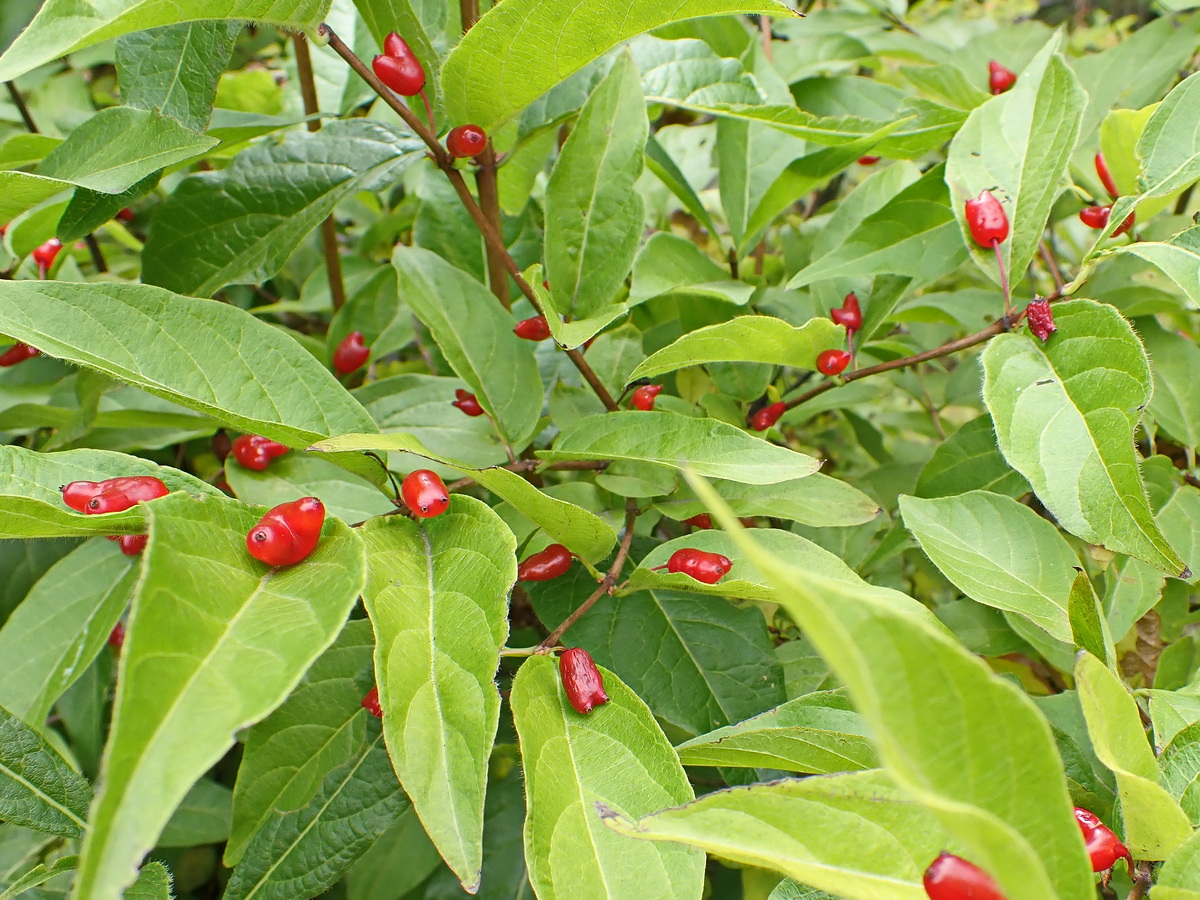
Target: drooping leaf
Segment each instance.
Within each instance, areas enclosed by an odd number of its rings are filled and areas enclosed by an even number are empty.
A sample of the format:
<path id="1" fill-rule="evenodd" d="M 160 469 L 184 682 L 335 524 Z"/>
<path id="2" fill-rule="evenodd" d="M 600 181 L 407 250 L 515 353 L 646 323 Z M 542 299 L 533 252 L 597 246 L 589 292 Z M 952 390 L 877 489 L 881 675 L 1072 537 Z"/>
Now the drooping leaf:
<path id="1" fill-rule="evenodd" d="M 235 427 L 300 447 L 332 433 L 375 430 L 374 422 L 325 367 L 291 337 L 230 304 L 178 295 L 149 285 L 15 281 L 0 282 L 0 331 L 41 349 L 45 353 L 90 368 L 187 407 L 205 412 Z M 155 354 L 143 352 L 146 347 L 157 347 Z"/>
<path id="2" fill-rule="evenodd" d="M 982 355 L 985 376 L 984 399 L 992 415 L 1000 448 L 1008 462 L 1028 480 L 1035 492 L 1064 529 L 1081 538 L 1145 560 L 1172 575 L 1179 575 L 1186 566 L 1153 521 L 1133 445 L 1133 429 L 1150 398 L 1151 378 L 1144 350 L 1127 321 L 1112 307 L 1080 299 L 1055 306 L 1056 333 L 1045 346 L 1024 335 L 1006 333 L 989 342 Z"/>
<path id="3" fill-rule="evenodd" d="M 818 472 L 801 479 L 778 483 L 768 492 L 755 485 L 746 485 L 730 481 L 715 480 L 712 485 L 738 516 L 766 516 L 790 520 L 814 527 L 841 527 L 865 524 L 878 516 L 882 509 L 874 499 L 851 485 Z M 686 487 L 681 487 L 668 498 L 655 501 L 655 507 L 674 519 L 683 520 L 707 511 L 703 503 L 694 497 Z"/>
<path id="4" fill-rule="evenodd" d="M 139 871 L 136 881 L 124 892 L 123 900 L 172 900 L 173 894 L 173 879 L 169 871 L 162 862 L 152 861 L 145 864 Z"/>
<path id="5" fill-rule="evenodd" d="M 321 652 L 334 641 L 364 582 L 365 555 L 358 536 L 336 519 L 327 520 L 319 547 L 299 565 L 272 570 L 248 556 L 244 537 L 260 515 L 236 502 L 208 497 L 202 502 L 175 494 L 147 506 L 151 533 L 121 655 L 112 731 L 104 754 L 102 788 L 91 810 L 73 897 L 95 900 L 117 900 L 122 889 L 134 880 L 136 863 L 151 848 L 171 813 L 197 778 L 220 759 L 232 743 L 234 732 L 259 720 L 282 701 Z"/>
<path id="6" fill-rule="evenodd" d="M 7 710 L 0 707 L 0 820 L 51 834 L 74 838 L 80 837 L 86 828 L 84 818 L 93 793 L 88 784 L 39 733 Z"/>
<path id="7" fill-rule="evenodd" d="M 387 745 L 395 770 L 436 847 L 470 893 L 478 888 L 482 858 L 482 835 L 488 759 L 498 724 L 500 700 L 494 681 L 507 629 L 507 594 L 516 578 L 515 539 L 497 515 L 486 505 L 468 496 L 455 496 L 448 511 L 418 524 L 395 516 L 371 520 L 361 529 L 368 548 L 369 577 L 363 596 L 376 633 L 375 666 Z"/>
<path id="8" fill-rule="evenodd" d="M 1086 651 L 1110 667 L 1115 667 L 1116 659 L 1112 635 L 1098 596 L 1086 572 L 1080 571 L 1073 582 L 1068 599 L 1068 610 L 1073 642 L 1076 649 Z"/>
<path id="9" fill-rule="evenodd" d="M 674 844 L 657 845 L 632 841 L 605 827 L 596 806 L 633 819 L 694 798 L 681 764 L 643 701 L 611 672 L 600 670 L 610 701 L 584 717 L 568 706 L 554 661 L 545 655 L 527 658 L 514 679 L 511 703 L 521 746 L 527 798 L 525 853 L 531 882 L 540 900 L 645 900 L 648 896 L 700 900 L 703 884 L 704 853 Z"/>

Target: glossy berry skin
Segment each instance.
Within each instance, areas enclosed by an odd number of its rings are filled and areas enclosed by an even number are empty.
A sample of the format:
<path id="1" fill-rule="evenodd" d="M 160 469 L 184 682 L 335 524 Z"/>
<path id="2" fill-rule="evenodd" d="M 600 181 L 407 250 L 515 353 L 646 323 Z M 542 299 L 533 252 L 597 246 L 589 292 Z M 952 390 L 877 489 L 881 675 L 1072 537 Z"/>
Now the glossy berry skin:
<path id="1" fill-rule="evenodd" d="M 405 503 L 414 514 L 421 518 L 431 518 L 442 514 L 449 506 L 449 495 L 444 483 L 437 474 L 429 470 L 416 470 L 408 475 L 401 484 L 401 494 Z"/>
<path id="2" fill-rule="evenodd" d="M 456 127 L 449 132 L 446 139 L 447 150 L 453 158 L 474 158 L 485 150 L 488 138 L 485 131 L 477 125 L 469 124 Z"/>
<path id="3" fill-rule="evenodd" d="M 559 658 L 560 674 L 568 701 L 577 713 L 586 715 L 599 706 L 606 704 L 610 699 L 604 689 L 602 676 L 589 653 L 581 648 L 573 648 L 565 651 Z"/>
<path id="4" fill-rule="evenodd" d="M 366 346 L 363 333 L 355 330 L 346 335 L 339 343 L 333 352 L 332 359 L 334 369 L 340 374 L 344 375 L 355 371 L 365 364 L 370 354 L 370 349 Z"/>
<path id="5" fill-rule="evenodd" d="M 63 245 L 61 241 L 57 238 L 52 238 L 33 250 L 31 255 L 35 262 L 43 273 L 51 267 L 62 249 Z"/>
<path id="6" fill-rule="evenodd" d="M 17 342 L 2 354 L 0 354 L 0 367 L 9 367 L 20 363 L 39 355 L 40 351 L 22 342 Z"/>
<path id="7" fill-rule="evenodd" d="M 862 328 L 862 313 L 860 303 L 855 292 L 847 294 L 841 307 L 831 310 L 830 317 L 836 323 L 842 325 L 846 330 L 848 335 L 852 335 Z"/>
<path id="8" fill-rule="evenodd" d="M 1054 321 L 1052 309 L 1048 301 L 1043 298 L 1032 302 L 1026 307 L 1026 316 L 1031 333 L 1044 342 L 1048 339 L 1049 335 L 1057 330 Z"/>
<path id="9" fill-rule="evenodd" d="M 851 355 L 848 351 L 837 349 L 827 349 L 819 354 L 816 361 L 817 370 L 827 376 L 835 376 L 843 372 L 851 362 Z"/>
<path id="10" fill-rule="evenodd" d="M 116 215 L 115 218 L 122 222 L 129 223 L 135 219 L 135 214 L 132 209 L 125 207 L 120 210 Z"/>
<path id="11" fill-rule="evenodd" d="M 1125 859 L 1132 872 L 1132 857 L 1130 852 L 1111 830 L 1104 825 L 1096 815 L 1085 809 L 1075 808 L 1074 813 L 1083 835 L 1094 873 L 1108 871 L 1121 859 Z"/>
<path id="12" fill-rule="evenodd" d="M 463 389 L 456 389 L 456 400 L 451 404 L 467 415 L 473 417 L 482 416 L 484 412 L 475 395 Z"/>
<path id="13" fill-rule="evenodd" d="M 720 554 L 689 548 L 684 548 L 674 552 L 669 559 L 666 567 L 669 573 L 680 573 L 685 574 L 705 584 L 715 584 L 732 569 L 732 563 L 728 558 Z"/>
<path id="14" fill-rule="evenodd" d="M 107 645 L 118 651 L 122 648 L 126 635 L 126 629 L 123 623 L 118 622 L 111 631 L 107 641 Z"/>
<path id="15" fill-rule="evenodd" d="M 786 404 L 782 401 L 777 401 L 756 412 L 750 419 L 750 427 L 757 431 L 766 431 L 776 423 L 786 410 Z"/>
<path id="16" fill-rule="evenodd" d="M 325 518 L 325 509 L 319 498 L 307 497 L 299 500 L 281 504 L 269 510 L 247 534 L 246 545 L 250 555 L 269 566 L 277 567 L 292 565 L 301 561 L 313 552 L 318 545 Z"/>
<path id="17" fill-rule="evenodd" d="M 872 166 L 876 164 L 880 161 L 881 157 L 868 155 L 860 157 L 857 161 L 861 166 Z"/>
<path id="18" fill-rule="evenodd" d="M 552 544 L 543 550 L 528 557 L 518 565 L 517 574 L 517 581 L 547 581 L 560 577 L 570 569 L 573 558 L 569 550 L 561 544 Z"/>
<path id="19" fill-rule="evenodd" d="M 152 476 L 131 476 L 111 479 L 95 484 L 90 488 L 86 487 L 88 482 L 73 483 L 63 488 L 64 500 L 69 506 L 68 495 L 73 499 L 83 496 L 89 489 L 93 492 L 87 496 L 81 511 L 87 514 L 102 514 L 124 511 L 141 502 L 152 500 L 167 494 L 169 490 L 161 480 Z"/>
<path id="20" fill-rule="evenodd" d="M 1115 199 L 1119 196 L 1119 192 L 1108 167 L 1104 156 L 1102 152 L 1098 152 L 1095 156 L 1094 161 L 1096 172 L 1101 182 L 1112 198 Z"/>
<path id="21" fill-rule="evenodd" d="M 410 97 L 420 94 L 424 87 L 426 79 L 425 69 L 411 53 L 401 58 L 388 55 L 376 55 L 372 61 L 372 68 L 376 76 L 389 88 L 397 94 Z"/>
<path id="22" fill-rule="evenodd" d="M 1017 74 L 995 60 L 990 60 L 989 65 L 989 87 L 993 95 L 998 95 L 1010 90 L 1017 80 Z"/>
<path id="23" fill-rule="evenodd" d="M 377 686 L 373 686 L 367 694 L 361 699 L 361 706 L 365 709 L 372 715 L 378 718 L 383 718 L 383 712 L 380 703 L 378 690 Z"/>
<path id="24" fill-rule="evenodd" d="M 702 513 L 683 520 L 683 524 L 690 526 L 695 529 L 702 530 L 712 529 L 713 525 L 711 515 L 707 513 Z"/>
<path id="25" fill-rule="evenodd" d="M 88 501 L 103 490 L 103 483 L 84 481 L 76 481 L 60 487 L 64 502 L 68 507 L 80 512 L 84 512 Z"/>
<path id="26" fill-rule="evenodd" d="M 1089 227 L 1098 230 L 1102 229 L 1107 225 L 1111 212 L 1111 206 L 1090 206 L 1080 210 L 1079 217 L 1082 222 Z"/>
<path id="27" fill-rule="evenodd" d="M 519 338 L 536 342 L 543 341 L 551 336 L 550 328 L 544 316 L 538 315 L 519 321 L 513 330 Z"/>
<path id="28" fill-rule="evenodd" d="M 924 872 L 923 883 L 927 896 L 932 900 L 1006 900 L 995 881 L 979 868 L 961 858 L 948 853 L 942 853 Z"/>
<path id="29" fill-rule="evenodd" d="M 120 537 L 119 544 L 122 553 L 127 556 L 138 556 L 143 552 L 148 542 L 148 535 L 125 535 Z"/>
<path id="30" fill-rule="evenodd" d="M 287 453 L 289 449 L 286 445 L 273 441 L 268 438 L 257 435 L 242 435 L 233 442 L 232 453 L 238 464 L 245 468 L 256 471 L 265 471 L 272 460 Z"/>
<path id="31" fill-rule="evenodd" d="M 660 385 L 644 385 L 637 388 L 633 393 L 631 399 L 632 406 L 638 410 L 647 411 L 653 410 L 655 405 L 656 397 L 664 388 Z"/>
<path id="32" fill-rule="evenodd" d="M 1009 234 L 1009 222 L 1002 204 L 989 190 L 983 190 L 976 199 L 966 201 L 966 218 L 969 230 L 976 243 L 982 247 L 989 248 L 1004 242 Z"/>

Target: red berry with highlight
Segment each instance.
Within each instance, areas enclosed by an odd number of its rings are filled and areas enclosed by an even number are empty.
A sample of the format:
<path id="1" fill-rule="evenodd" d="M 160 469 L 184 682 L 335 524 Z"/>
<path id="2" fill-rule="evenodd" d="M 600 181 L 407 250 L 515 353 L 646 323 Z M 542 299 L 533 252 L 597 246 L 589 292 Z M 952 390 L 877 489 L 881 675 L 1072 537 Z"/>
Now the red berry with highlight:
<path id="1" fill-rule="evenodd" d="M 475 395 L 463 389 L 456 389 L 456 400 L 451 404 L 465 414 L 472 417 L 477 417 L 483 415 L 484 411 Z"/>
<path id="2" fill-rule="evenodd" d="M 485 131 L 477 125 L 469 124 L 456 127 L 449 132 L 446 139 L 447 150 L 453 158 L 474 158 L 485 150 L 488 138 Z"/>
<path id="3" fill-rule="evenodd" d="M 420 94 L 425 85 L 426 75 L 423 67 L 411 53 L 403 57 L 387 55 L 376 55 L 372 61 L 372 68 L 375 74 L 386 86 L 399 95 L 411 97 Z"/>
<path id="4" fill-rule="evenodd" d="M 983 247 L 989 248 L 1004 242 L 1009 234 L 1009 223 L 1006 212 L 998 199 L 988 190 L 983 190 L 976 199 L 966 201 L 966 218 L 969 230 L 976 243 Z"/>
<path id="5" fill-rule="evenodd" d="M 695 529 L 702 530 L 712 529 L 713 525 L 711 515 L 707 513 L 702 513 L 683 520 L 683 524 L 688 525 Z"/>
<path id="6" fill-rule="evenodd" d="M 1010 90 L 1017 80 L 1018 75 L 995 60 L 990 60 L 989 65 L 989 87 L 993 95 L 998 95 Z"/>
<path id="7" fill-rule="evenodd" d="M 119 544 L 122 554 L 129 556 L 138 556 L 143 552 L 148 542 L 148 535 L 125 535 L 120 537 Z"/>
<path id="8" fill-rule="evenodd" d="M 289 449 L 286 445 L 271 440 L 265 437 L 257 435 L 242 435 L 233 442 L 232 453 L 238 464 L 245 468 L 257 471 L 264 471 L 273 459 L 286 454 Z"/>
<path id="9" fill-rule="evenodd" d="M 513 330 L 519 338 L 536 342 L 543 341 L 552 335 L 547 321 L 544 316 L 538 315 L 519 321 Z"/>
<path id="10" fill-rule="evenodd" d="M 1105 158 L 1102 152 L 1098 152 L 1095 156 L 1094 161 L 1096 172 L 1101 182 L 1112 198 L 1115 199 L 1119 196 L 1119 191 L 1107 165 Z"/>
<path id="11" fill-rule="evenodd" d="M 637 388 L 633 393 L 631 398 L 631 402 L 634 408 L 644 411 L 650 411 L 654 409 L 656 397 L 664 388 L 660 385 L 644 385 Z"/>
<path id="12" fill-rule="evenodd" d="M 251 556 L 268 565 L 276 567 L 292 565 L 301 561 L 315 550 L 319 542 L 325 518 L 325 509 L 319 498 L 307 497 L 299 500 L 281 504 L 269 510 L 247 534 L 246 545 Z"/>
<path id="13" fill-rule="evenodd" d="M 421 518 L 431 518 L 442 514 L 449 506 L 449 494 L 442 479 L 434 472 L 429 470 L 416 470 L 408 475 L 402 482 L 401 493 L 404 502 L 415 515 Z"/>
<path id="14" fill-rule="evenodd" d="M 1111 206 L 1088 206 L 1080 211 L 1079 217 L 1082 222 L 1089 227 L 1098 230 L 1102 229 L 1107 225 L 1111 212 Z"/>
<path id="15" fill-rule="evenodd" d="M 33 250 L 31 255 L 35 262 L 43 273 L 50 268 L 61 251 L 63 247 L 62 243 L 57 237 L 50 239 Z"/>
<path id="16" fill-rule="evenodd" d="M 817 370 L 827 376 L 835 376 L 843 372 L 851 362 L 851 355 L 848 351 L 837 349 L 827 349 L 819 354 L 816 361 Z"/>
<path id="17" fill-rule="evenodd" d="M 346 335 L 339 343 L 333 352 L 332 359 L 334 369 L 340 374 L 348 374 L 357 370 L 365 364 L 370 354 L 370 348 L 366 346 L 363 333 L 357 330 Z"/>
<path id="18" fill-rule="evenodd" d="M 923 877 L 923 885 L 930 900 L 1006 900 L 995 881 L 981 869 L 961 858 L 948 853 L 942 853 L 926 870 Z"/>
<path id="19" fill-rule="evenodd" d="M 841 307 L 831 310 L 830 317 L 836 323 L 842 325 L 850 336 L 861 329 L 863 318 L 860 303 L 855 292 L 847 294 Z"/>
<path id="20" fill-rule="evenodd" d="M 765 407 L 752 415 L 750 419 L 750 426 L 753 430 L 764 431 L 773 426 L 786 411 L 786 404 L 782 401 L 778 401 Z"/>
<path id="21" fill-rule="evenodd" d="M 80 512 L 84 512 L 88 501 L 105 489 L 103 483 L 84 481 L 76 481 L 60 487 L 64 502 L 68 507 Z"/>
<path id="22" fill-rule="evenodd" d="M 610 699 L 604 689 L 602 676 L 589 653 L 581 648 L 573 648 L 565 651 L 560 657 L 559 663 L 562 682 L 568 701 L 575 711 L 581 714 L 588 714 L 597 707 L 607 703 Z"/>
<path id="23" fill-rule="evenodd" d="M 82 510 L 86 514 L 103 514 L 124 511 L 141 502 L 152 500 L 167 494 L 169 490 L 161 480 L 152 476 L 132 476 L 111 479 L 98 483 L 94 492 L 86 501 Z M 63 493 L 66 501 L 67 491 L 75 486 L 68 485 Z"/>
<path id="24" fill-rule="evenodd" d="M 132 209 L 125 207 L 116 214 L 115 218 L 122 222 L 129 223 L 135 219 L 135 214 Z"/>
<path id="25" fill-rule="evenodd" d="M 39 350 L 22 342 L 17 342 L 2 354 L 0 354 L 0 367 L 7 367 L 15 365 L 37 356 L 41 353 Z"/>
<path id="26" fill-rule="evenodd" d="M 380 703 L 379 695 L 377 686 L 373 686 L 361 700 L 361 706 L 365 709 L 372 715 L 378 718 L 383 718 L 383 712 Z"/>
<path id="27" fill-rule="evenodd" d="M 552 544 L 543 550 L 530 556 L 520 563 L 517 570 L 517 581 L 547 581 L 560 577 L 570 569 L 573 558 L 569 550 L 562 544 Z"/>
<path id="28" fill-rule="evenodd" d="M 681 573 L 705 584 L 715 584 L 732 569 L 732 562 L 724 555 L 692 548 L 684 548 L 673 552 L 665 567 L 670 574 Z"/>
<path id="29" fill-rule="evenodd" d="M 1086 809 L 1075 808 L 1074 813 L 1083 835 L 1092 866 L 1094 872 L 1103 872 L 1112 868 L 1118 860 L 1125 859 L 1132 875 L 1133 866 L 1131 853 L 1113 832 L 1103 824 L 1099 818 Z"/>

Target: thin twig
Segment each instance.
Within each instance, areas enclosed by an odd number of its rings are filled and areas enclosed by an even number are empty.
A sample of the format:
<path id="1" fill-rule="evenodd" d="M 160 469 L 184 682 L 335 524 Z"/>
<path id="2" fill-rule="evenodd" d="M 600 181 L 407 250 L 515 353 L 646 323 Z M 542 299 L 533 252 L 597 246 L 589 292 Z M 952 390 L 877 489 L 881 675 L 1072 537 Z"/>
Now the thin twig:
<path id="1" fill-rule="evenodd" d="M 94 265 L 98 272 L 103 273 L 107 273 L 109 268 L 98 241 L 93 233 L 88 233 L 84 239 L 92 259 Z"/>
<path id="2" fill-rule="evenodd" d="M 437 138 L 393 92 L 388 89 L 325 22 L 318 27 L 319 33 L 328 39 L 330 46 L 348 63 L 405 122 L 409 127 L 427 146 L 433 159 L 450 181 L 464 206 L 486 241 L 502 258 L 506 269 L 523 294 L 540 314 L 546 315 L 541 302 L 505 246 L 502 235 L 490 222 L 471 193 L 462 175 L 454 166 L 454 162 Z M 564 351 L 608 410 L 615 411 L 619 407 L 577 348 Z"/>
<path id="3" fill-rule="evenodd" d="M 302 33 L 296 33 L 293 42 L 297 70 L 309 132 L 316 133 L 321 127 L 319 103 L 307 39 Z M 333 310 L 338 311 L 344 304 L 346 299 L 344 281 L 337 241 L 336 225 L 332 212 L 321 222 L 321 240 Z"/>
<path id="4" fill-rule="evenodd" d="M 492 228 L 502 234 L 502 226 L 497 177 L 496 155 L 490 138 L 485 149 L 478 159 L 478 166 L 475 173 L 475 180 L 480 205 Z M 507 273 L 503 256 L 490 244 L 486 244 L 487 264 L 491 290 L 506 309 L 511 309 Z"/>
<path id="5" fill-rule="evenodd" d="M 983 343 L 1000 334 L 1013 330 L 1025 316 L 1025 310 L 1013 316 L 1002 318 L 981 331 L 917 354 L 857 370 L 836 380 L 826 380 L 785 403 L 788 410 L 792 409 L 828 391 L 847 383 L 884 372 L 906 368 L 949 355 Z M 1044 299 L 1053 302 L 1063 299 L 1061 293 L 1057 291 Z"/>
<path id="6" fill-rule="evenodd" d="M 1056 288 L 1060 291 L 1065 287 L 1065 281 L 1061 269 L 1055 256 L 1047 242 L 1043 240 L 1040 243 L 1039 247 L 1041 255 L 1046 264 L 1049 271 L 1056 284 Z"/>
<path id="7" fill-rule="evenodd" d="M 32 133 L 40 133 L 32 118 L 24 99 L 17 88 L 14 82 L 9 81 L 5 83 L 9 93 L 14 103 L 17 107 L 23 122 L 28 131 Z"/>
<path id="8" fill-rule="evenodd" d="M 528 475 L 540 469 L 558 471 L 602 471 L 610 465 L 610 460 L 568 460 L 545 464 L 538 460 L 518 460 L 499 467 L 523 475 Z M 473 478 L 467 477 L 451 483 L 447 488 L 452 492 L 462 490 L 474 486 L 477 481 Z"/>
<path id="9" fill-rule="evenodd" d="M 1151 864 L 1148 862 L 1141 862 L 1138 866 L 1138 873 L 1134 880 L 1133 887 L 1126 900 L 1142 900 L 1151 885 Z"/>
<path id="10" fill-rule="evenodd" d="M 611 568 L 601 581 L 599 587 L 573 612 L 538 645 L 534 653 L 543 654 L 549 653 L 559 642 L 563 634 L 597 602 L 604 594 L 611 594 L 627 559 L 634 535 L 634 525 L 639 512 L 636 501 L 630 497 L 626 503 L 625 531 L 617 555 Z"/>

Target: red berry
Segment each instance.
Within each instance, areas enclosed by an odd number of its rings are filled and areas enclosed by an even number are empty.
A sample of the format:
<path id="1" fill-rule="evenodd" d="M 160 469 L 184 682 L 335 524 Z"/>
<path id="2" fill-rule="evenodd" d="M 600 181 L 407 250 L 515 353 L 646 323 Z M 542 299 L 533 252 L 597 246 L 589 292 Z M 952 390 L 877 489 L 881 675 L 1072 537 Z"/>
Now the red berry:
<path id="1" fill-rule="evenodd" d="M 152 500 L 167 494 L 169 490 L 161 480 L 152 476 L 132 476 L 110 479 L 95 485 L 95 492 L 87 498 L 82 511 L 86 514 L 104 514 L 123 511 L 141 502 Z M 69 485 L 64 490 L 64 500 L 66 500 L 67 491 L 75 486 Z M 75 495 L 82 493 L 76 490 Z"/>
<path id="2" fill-rule="evenodd" d="M 519 321 L 513 330 L 516 335 L 523 339 L 537 342 L 549 338 L 551 334 L 549 326 L 544 316 L 538 315 Z"/>
<path id="3" fill-rule="evenodd" d="M 271 460 L 287 453 L 289 449 L 286 445 L 274 441 L 260 435 L 242 435 L 233 442 L 232 453 L 235 459 L 242 467 L 260 472 L 267 468 Z"/>
<path id="4" fill-rule="evenodd" d="M 705 584 L 715 584 L 732 569 L 732 562 L 723 555 L 691 548 L 684 548 L 674 552 L 665 566 L 669 573 L 680 573 L 685 574 Z"/>
<path id="5" fill-rule="evenodd" d="M 1135 213 L 1131 212 L 1117 229 L 1114 230 L 1111 236 L 1114 237 L 1119 236 L 1129 231 L 1135 223 Z"/>
<path id="6" fill-rule="evenodd" d="M 594 708 L 606 704 L 610 699 L 604 689 L 602 676 L 589 653 L 581 648 L 573 648 L 565 651 L 559 658 L 560 672 L 564 689 L 569 703 L 579 714 L 589 714 Z"/>
<path id="7" fill-rule="evenodd" d="M 346 335 L 339 343 L 333 353 L 332 360 L 334 368 L 339 374 L 348 374 L 357 370 L 365 364 L 370 354 L 370 349 L 365 344 L 363 332 L 355 331 Z"/>
<path id="8" fill-rule="evenodd" d="M 784 402 L 778 401 L 767 406 L 752 415 L 750 425 L 753 430 L 764 431 L 773 426 L 785 412 L 787 408 Z"/>
<path id="9" fill-rule="evenodd" d="M 411 97 L 420 94 L 424 87 L 426 79 L 424 68 L 414 56 L 410 54 L 400 58 L 387 55 L 376 55 L 372 62 L 372 68 L 376 76 L 389 88 L 399 95 Z"/>
<path id="10" fill-rule="evenodd" d="M 560 544 L 552 544 L 543 550 L 530 556 L 520 563 L 517 572 L 517 581 L 548 581 L 559 577 L 568 571 L 572 563 L 573 556 L 566 547 Z"/>
<path id="11" fill-rule="evenodd" d="M 33 250 L 31 255 L 35 262 L 43 273 L 49 269 L 62 249 L 63 245 L 61 241 L 57 238 L 52 238 Z"/>
<path id="12" fill-rule="evenodd" d="M 269 510 L 247 534 L 246 545 L 251 556 L 270 566 L 288 566 L 299 562 L 311 554 L 318 544 L 325 518 L 325 508 L 319 499 L 311 496 L 281 504 Z"/>
<path id="13" fill-rule="evenodd" d="M 683 520 L 683 524 L 691 526 L 693 528 L 703 530 L 711 529 L 713 526 L 710 513 L 701 513 L 687 519 Z"/>
<path id="14" fill-rule="evenodd" d="M 923 883 L 927 896 L 932 900 L 1006 900 L 997 884 L 988 874 L 962 858 L 943 852 L 924 872 Z"/>
<path id="15" fill-rule="evenodd" d="M 407 43 L 397 32 L 393 31 L 388 34 L 385 38 L 383 48 L 386 55 L 397 58 L 401 58 L 414 55 L 410 47 Z"/>
<path id="16" fill-rule="evenodd" d="M 134 213 L 130 208 L 126 207 L 118 212 L 115 217 L 120 221 L 128 223 L 133 221 L 135 217 Z"/>
<path id="17" fill-rule="evenodd" d="M 1002 204 L 989 190 L 984 190 L 973 200 L 966 201 L 966 218 L 971 235 L 979 246 L 990 248 L 1006 240 L 1009 233 L 1009 222 Z"/>
<path id="18" fill-rule="evenodd" d="M 456 389 L 456 400 L 452 402 L 452 405 L 460 410 L 465 414 L 472 417 L 476 417 L 483 415 L 484 411 L 478 401 L 476 395 L 462 389 Z"/>
<path id="19" fill-rule="evenodd" d="M 1085 843 L 1094 872 L 1103 872 L 1112 868 L 1118 860 L 1125 858 L 1132 874 L 1132 854 L 1111 830 L 1104 825 L 1097 816 L 1085 809 L 1075 807 L 1074 814 L 1083 834 Z"/>
<path id="20" fill-rule="evenodd" d="M 477 125 L 469 124 L 456 127 L 449 132 L 446 139 L 446 146 L 451 156 L 455 158 L 474 158 L 485 150 L 488 138 L 485 131 Z"/>
<path id="21" fill-rule="evenodd" d="M 860 157 L 857 161 L 860 165 L 867 166 L 872 166 L 879 162 L 882 157 L 868 155 Z"/>
<path id="22" fill-rule="evenodd" d="M 817 370 L 827 376 L 835 376 L 843 372 L 851 362 L 851 355 L 848 351 L 837 349 L 827 349 L 819 354 L 816 361 Z"/>
<path id="23" fill-rule="evenodd" d="M 1105 158 L 1102 152 L 1098 152 L 1095 156 L 1094 161 L 1097 174 L 1103 185 L 1112 198 L 1116 199 L 1119 195 L 1119 191 L 1108 168 Z"/>
<path id="24" fill-rule="evenodd" d="M 107 641 L 108 645 L 118 651 L 122 648 L 126 635 L 126 629 L 122 622 L 118 622 L 111 631 Z"/>
<path id="25" fill-rule="evenodd" d="M 1054 322 L 1052 309 L 1048 301 L 1044 299 L 1039 299 L 1030 303 L 1026 309 L 1026 316 L 1031 333 L 1044 342 L 1048 339 L 1049 335 L 1057 330 Z"/>
<path id="26" fill-rule="evenodd" d="M 1106 206 L 1090 206 L 1086 207 L 1080 211 L 1079 217 L 1082 222 L 1089 227 L 1098 230 L 1103 229 L 1107 225 L 1111 212 L 1111 205 Z"/>
<path id="27" fill-rule="evenodd" d="M 81 512 L 85 511 L 87 502 L 103 490 L 103 483 L 84 481 L 76 481 L 60 487 L 64 502 L 68 507 Z"/>
<path id="28" fill-rule="evenodd" d="M 40 351 L 22 342 L 17 342 L 2 354 L 0 354 L 0 367 L 9 367 L 20 363 L 39 355 Z"/>
<path id="29" fill-rule="evenodd" d="M 989 65 L 989 87 L 993 95 L 998 95 L 1009 90 L 1017 82 L 1017 75 L 1013 72 L 995 60 L 990 60 Z"/>
<path id="30" fill-rule="evenodd" d="M 830 317 L 835 323 L 843 325 L 848 335 L 852 335 L 862 327 L 862 313 L 859 301 L 854 292 L 847 294 L 841 307 L 831 310 Z"/>
<path id="31" fill-rule="evenodd" d="M 380 703 L 378 690 L 378 686 L 373 686 L 361 700 L 361 706 L 367 710 L 372 715 L 378 718 L 383 718 L 383 712 Z"/>
<path id="32" fill-rule="evenodd" d="M 437 516 L 445 512 L 449 505 L 449 497 L 448 492 L 441 478 L 435 472 L 421 469 L 411 473 L 402 481 L 401 492 L 404 502 L 415 515 L 421 518 L 429 518 Z"/>
<path id="33" fill-rule="evenodd" d="M 131 557 L 139 555 L 143 552 L 148 542 L 148 535 L 124 535 L 119 538 L 119 545 L 123 554 Z"/>
<path id="34" fill-rule="evenodd" d="M 633 393 L 631 399 L 631 403 L 636 409 L 644 411 L 650 411 L 654 409 L 656 397 L 664 388 L 660 385 L 644 385 L 637 388 Z"/>

